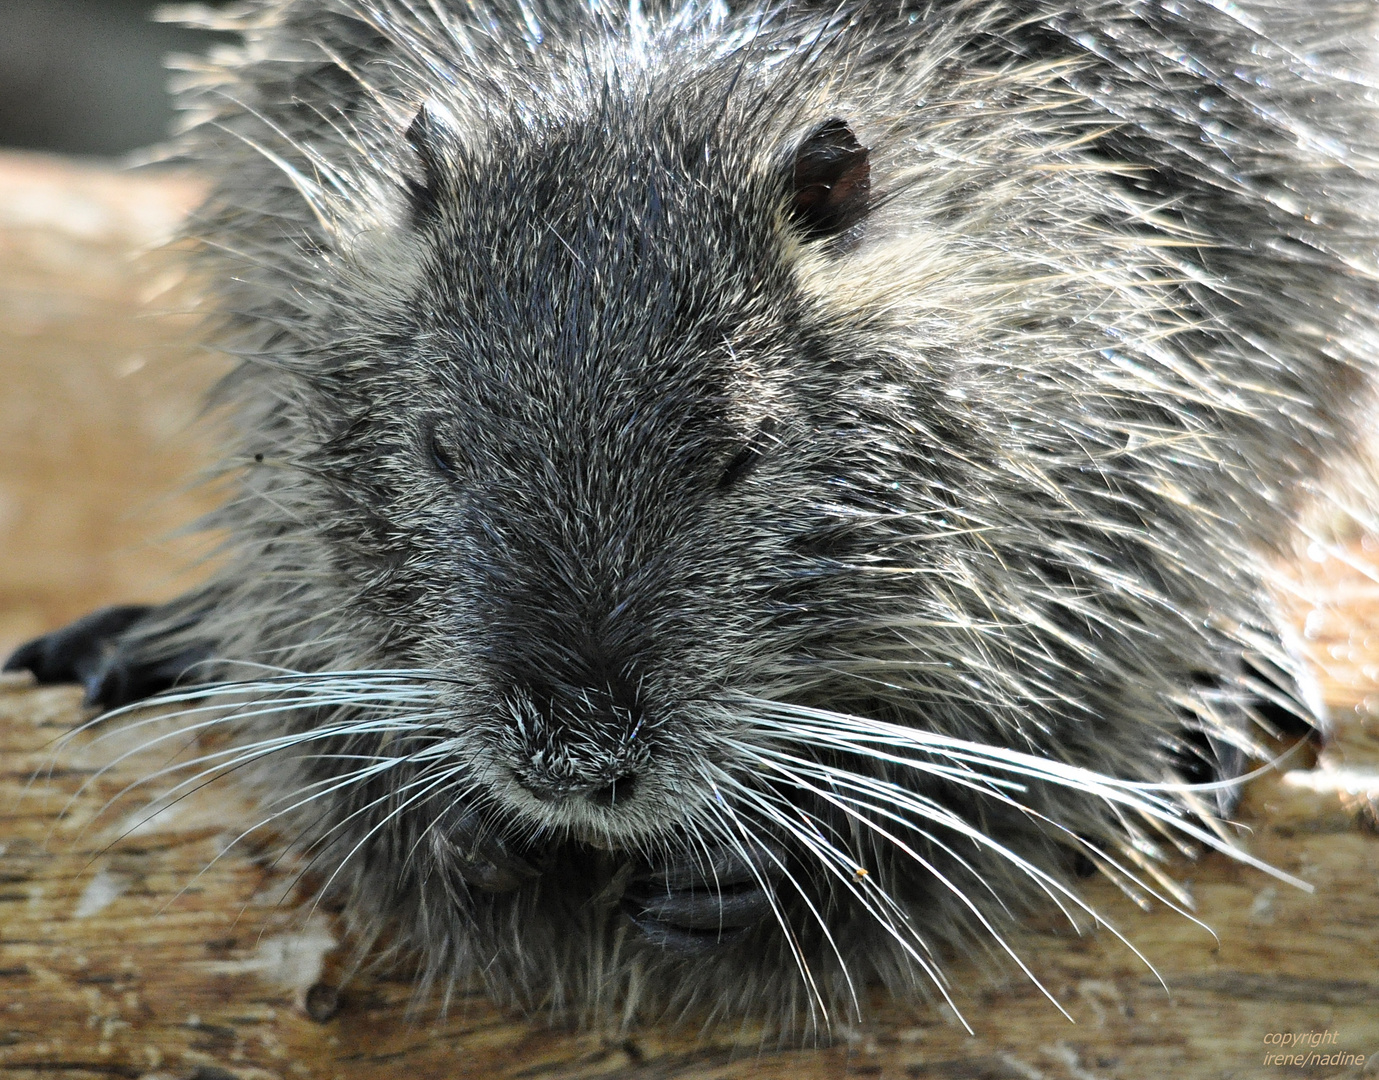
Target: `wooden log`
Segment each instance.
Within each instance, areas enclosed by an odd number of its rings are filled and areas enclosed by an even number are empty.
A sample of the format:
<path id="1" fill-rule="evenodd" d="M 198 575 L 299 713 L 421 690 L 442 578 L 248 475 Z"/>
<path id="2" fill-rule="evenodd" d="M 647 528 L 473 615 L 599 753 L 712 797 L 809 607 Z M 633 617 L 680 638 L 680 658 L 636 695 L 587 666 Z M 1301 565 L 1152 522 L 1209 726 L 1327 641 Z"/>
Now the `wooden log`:
<path id="1" fill-rule="evenodd" d="M 502 1013 L 477 994 L 460 997 L 443 1016 L 436 1000 L 415 1001 L 403 974 L 369 969 L 340 986 L 344 933 L 336 912 L 313 909 L 295 883 L 303 867 L 263 846 L 229 843 L 255 820 L 251 795 L 232 780 L 212 784 L 153 817 L 137 781 L 149 760 L 119 757 L 137 738 L 122 728 L 62 741 L 84 715 L 76 688 L 34 688 L 18 677 L 0 679 L 0 1073 L 9 1078 L 126 1077 L 147 1080 L 367 1080 L 404 1077 L 773 1078 L 875 1077 L 917 1079 L 1379 1077 L 1379 587 L 1365 566 L 1374 546 L 1365 540 L 1297 566 L 1293 608 L 1337 715 L 1336 736 L 1317 757 L 1304 747 L 1287 770 L 1255 781 L 1240 812 L 1250 853 L 1313 885 L 1309 894 L 1216 854 L 1172 867 L 1193 896 L 1200 925 L 1159 905 L 1144 911 L 1104 882 L 1088 882 L 1086 896 L 1146 958 L 1142 960 L 1107 930 L 1079 934 L 1051 919 L 1019 937 L 1015 946 L 1071 1023 L 1027 977 L 954 966 L 955 1003 L 973 1029 L 969 1035 L 951 1009 L 874 1000 L 873 1018 L 826 1049 L 781 1048 L 751 1029 L 708 1032 L 651 1025 L 578 1031 Z M 200 508 L 197 495 L 166 496 L 193 470 L 201 451 L 183 430 L 215 361 L 189 358 L 195 315 L 150 315 L 179 291 L 166 263 L 128 258 L 162 239 L 197 195 L 195 180 L 175 175 L 119 175 L 103 168 L 27 157 L 0 158 L 0 441 L 0 649 L 109 600 L 155 599 L 177 589 L 170 570 L 188 552 L 158 538 Z M 1319 1054 L 1310 1066 L 1274 1064 L 1272 1054 Z"/>

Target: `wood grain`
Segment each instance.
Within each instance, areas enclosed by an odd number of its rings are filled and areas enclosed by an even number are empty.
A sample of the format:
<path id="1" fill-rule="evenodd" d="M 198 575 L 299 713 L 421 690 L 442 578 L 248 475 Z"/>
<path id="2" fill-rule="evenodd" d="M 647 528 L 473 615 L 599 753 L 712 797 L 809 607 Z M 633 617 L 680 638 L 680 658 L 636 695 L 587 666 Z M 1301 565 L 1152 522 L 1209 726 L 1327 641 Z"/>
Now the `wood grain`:
<path id="1" fill-rule="evenodd" d="M 1089 882 L 1086 894 L 1152 963 L 1165 984 L 1109 932 L 1075 934 L 1050 923 L 1021 937 L 1018 950 L 1076 1022 L 1070 1024 L 1026 978 L 954 969 L 957 1003 L 975 1031 L 969 1035 L 948 1009 L 906 1008 L 877 998 L 873 1021 L 825 1049 L 779 1049 L 751 1030 L 704 1034 L 649 1025 L 576 1032 L 503 1014 L 477 995 L 456 1000 L 444 1017 L 433 1000 L 415 1005 L 406 979 L 377 970 L 338 985 L 344 933 L 336 915 L 304 905 L 293 884 L 302 867 L 231 840 L 253 820 L 250 795 L 230 782 L 216 784 L 151 818 L 142 790 L 125 790 L 149 764 L 136 756 L 98 771 L 133 745 L 129 732 L 60 742 L 82 718 L 77 691 L 0 679 L 0 1075 L 25 1080 L 56 1076 L 196 1080 L 600 1077 L 608 1080 L 866 1077 L 967 1080 L 1333 1077 L 1379 1076 L 1379 587 L 1366 569 L 1374 545 L 1360 540 L 1299 563 L 1291 605 L 1335 711 L 1335 733 L 1315 761 L 1304 748 L 1293 771 L 1257 780 L 1242 809 L 1249 851 L 1314 886 L 1308 894 L 1216 855 L 1175 867 L 1213 933 L 1160 906 L 1144 912 L 1104 883 Z M 177 587 L 170 570 L 188 552 L 157 537 L 198 510 L 197 496 L 167 496 L 201 457 L 183 430 L 214 362 L 189 357 L 194 315 L 147 316 L 178 291 L 167 267 L 128 256 L 158 241 L 194 199 L 198 185 L 183 176 L 122 176 L 96 166 L 0 157 L 0 624 L 0 649 L 107 600 L 155 598 Z M 1331 1032 L 1316 1051 L 1354 1061 L 1297 1068 L 1265 1063 L 1279 1033 Z"/>

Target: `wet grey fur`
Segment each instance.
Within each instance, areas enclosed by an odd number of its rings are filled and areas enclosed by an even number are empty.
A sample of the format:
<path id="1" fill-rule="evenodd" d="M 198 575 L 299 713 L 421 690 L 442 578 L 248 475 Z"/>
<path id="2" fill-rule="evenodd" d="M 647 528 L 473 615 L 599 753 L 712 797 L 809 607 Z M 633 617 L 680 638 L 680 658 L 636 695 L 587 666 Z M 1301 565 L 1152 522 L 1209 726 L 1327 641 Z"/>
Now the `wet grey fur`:
<path id="1" fill-rule="evenodd" d="M 1264 583 L 1326 465 L 1346 459 L 1366 409 L 1377 338 L 1373 4 L 955 2 L 721 7 L 442 0 L 250 2 L 233 20 L 247 44 L 186 68 L 187 149 L 216 184 L 192 231 L 238 369 L 220 392 L 234 413 L 226 467 L 241 487 L 218 517 L 230 558 L 209 587 L 171 610 L 216 657 L 326 675 L 243 690 L 261 700 L 316 705 L 242 724 L 244 741 L 300 734 L 274 754 L 276 791 L 320 796 L 294 813 L 363 927 L 388 927 L 442 988 L 480 979 L 502 1000 L 599 1016 L 697 1009 L 807 1024 L 849 1015 L 869 980 L 903 995 L 931 994 L 952 950 L 996 953 L 1014 918 L 1060 893 L 1078 853 L 1133 891 L 1164 890 L 1152 854 L 1173 831 L 1088 780 L 1171 781 L 1194 753 L 1259 752 L 1256 701 L 1297 694 L 1282 622 Z M 736 852 L 773 908 L 739 940 L 687 952 L 638 929 L 621 898 L 637 875 L 698 860 L 709 879 Z M 856 224 L 814 237 L 792 215 L 792 169 L 801 145 L 835 120 L 868 152 L 870 199 Z M 926 745 L 906 729 L 991 746 L 989 759 Z M 1173 809 L 1210 801 L 1169 791 L 1151 795 Z M 1019 753 L 1057 764 L 1031 775 Z"/>

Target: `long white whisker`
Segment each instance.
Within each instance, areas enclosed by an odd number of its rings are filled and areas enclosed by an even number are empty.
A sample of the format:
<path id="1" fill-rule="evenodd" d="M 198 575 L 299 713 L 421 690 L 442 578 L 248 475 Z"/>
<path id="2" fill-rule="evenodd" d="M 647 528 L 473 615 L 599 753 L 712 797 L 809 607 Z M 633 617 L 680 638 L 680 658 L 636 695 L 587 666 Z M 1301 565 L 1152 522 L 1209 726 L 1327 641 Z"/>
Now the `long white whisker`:
<path id="1" fill-rule="evenodd" d="M 418 835 L 401 862 L 404 869 L 409 866 L 418 848 L 437 825 L 449 807 L 438 812 L 429 824 L 418 830 Z M 451 801 L 451 805 L 458 802 L 462 802 L 471 794 L 479 789 L 478 783 L 472 780 L 462 788 L 457 787 L 457 792 Z"/>
<path id="2" fill-rule="evenodd" d="M 856 805 L 861 805 L 907 827 L 911 827 L 911 823 L 899 815 L 868 803 L 835 794 L 808 782 L 796 772 L 762 755 L 758 759 L 762 765 L 779 772 L 799 788 L 811 792 L 888 840 L 932 875 L 966 907 L 1048 1000 L 1071 1021 L 1073 1019 L 972 900 L 912 846 L 859 811 Z M 1102 919 L 1070 890 L 1045 873 L 953 815 L 950 827 L 999 852 L 1028 873 L 1034 879 L 1051 885 L 1087 911 L 1094 919 L 1104 924 Z M 1143 958 L 1127 940 L 1126 945 Z M 1158 972 L 1145 960 L 1152 971 Z"/>
<path id="3" fill-rule="evenodd" d="M 735 841 L 734 845 L 767 897 L 774 917 L 783 932 L 795 963 L 809 991 L 811 1022 L 817 1011 L 826 1027 L 830 1022 L 827 1005 L 795 933 L 778 902 L 771 886 L 756 869 L 755 862 L 741 844 Z M 856 992 L 841 954 L 826 923 L 811 899 L 780 858 L 763 845 L 769 857 L 794 888 L 815 918 L 838 959 L 855 1009 L 861 1011 Z M 720 823 L 729 826 L 728 837 L 735 833 L 751 841 L 751 833 L 728 801 L 723 799 L 714 776 L 704 775 L 705 780 L 718 797 L 709 807 Z M 731 781 L 730 777 L 718 770 L 720 779 Z"/>
<path id="4" fill-rule="evenodd" d="M 415 733 L 414 723 L 427 718 L 425 713 L 406 724 L 368 720 L 317 728 L 245 744 L 238 744 L 164 767 L 152 773 L 142 774 L 108 799 L 101 810 L 101 815 L 116 801 L 131 790 L 166 775 L 177 773 L 220 758 L 230 759 L 214 767 L 214 776 L 221 776 L 247 763 L 291 747 L 332 738 L 347 738 L 355 735 L 388 732 Z M 106 764 L 85 780 L 64 808 L 64 814 L 89 785 L 126 758 L 148 750 L 168 738 L 213 725 L 219 721 L 213 720 L 181 728 L 140 745 Z M 186 787 L 194 784 L 212 770 L 203 770 L 159 795 L 164 800 Z"/>
<path id="5" fill-rule="evenodd" d="M 390 811 L 359 840 L 343 858 L 318 892 L 307 917 L 309 919 L 330 887 L 349 861 L 369 840 L 401 814 L 409 807 L 427 796 L 454 776 L 461 774 L 468 766 L 461 764 L 444 771 L 434 778 L 423 776 L 401 788 L 388 792 L 381 798 L 354 812 L 345 821 L 350 820 L 365 809 L 369 809 L 384 799 L 397 797 L 408 790 L 431 781 L 428 785 Z M 333 832 L 345 823 L 341 821 L 329 831 Z"/>
<path id="6" fill-rule="evenodd" d="M 904 927 L 915 942 L 908 940 L 891 918 L 877 908 L 858 886 L 855 863 L 822 837 L 811 837 L 796 824 L 761 792 L 739 785 L 739 797 L 746 799 L 792 835 L 801 840 L 809 850 L 819 856 L 821 865 L 844 886 L 923 970 L 963 1025 L 972 1033 L 960 1010 L 949 994 L 946 981 L 937 967 L 914 946 L 916 942 L 924 952 L 929 952 L 928 946 L 911 926 Z M 786 806 L 798 812 L 798 807 L 782 799 Z M 877 893 L 885 892 L 877 887 Z"/>
<path id="7" fill-rule="evenodd" d="M 203 684 L 192 690 L 169 692 L 102 713 L 58 737 L 49 756 L 49 771 L 58 754 L 77 737 L 96 727 L 108 727 L 88 744 L 88 749 L 117 734 L 125 734 L 140 727 L 207 712 L 225 713 L 229 706 L 219 703 L 168 713 L 156 712 L 150 716 L 116 725 L 110 721 L 160 705 L 199 700 L 216 696 L 268 695 L 273 708 L 252 715 L 267 715 L 300 707 L 368 704 L 387 709 L 408 701 L 429 701 L 434 695 L 430 689 L 416 683 L 418 677 L 434 681 L 428 671 L 391 670 L 324 673 L 320 675 L 292 672 L 273 680 L 229 683 Z M 343 699 L 337 700 L 321 697 L 312 691 L 312 686 L 332 688 L 332 694 L 338 695 L 342 684 L 351 688 Z M 94 779 L 130 755 L 126 754 L 107 764 L 90 779 Z M 301 698 L 282 698 L 281 691 L 284 686 L 291 686 Z M 391 681 L 394 676 L 411 676 L 407 681 Z M 232 711 L 219 720 L 243 716 Z M 246 662 L 243 666 L 280 670 Z M 30 783 L 44 770 L 40 766 L 30 778 Z M 146 743 L 130 752 L 135 754 L 152 743 Z M 375 690 L 370 694 L 360 694 L 361 688 Z M 163 738 L 175 738 L 176 730 Z M 184 726 L 181 731 L 198 729 Z"/>
<path id="8" fill-rule="evenodd" d="M 1315 887 L 1257 858 L 1186 819 L 1181 806 L 1154 793 L 1180 790 L 1184 785 L 1122 781 L 1091 770 L 1014 751 L 996 748 L 876 721 L 874 725 L 877 736 L 900 740 L 899 744 L 921 751 L 937 749 L 950 759 L 966 761 L 1078 790 L 1157 820 L 1223 854 L 1303 890 L 1313 892 Z M 845 751 L 856 748 L 849 738 L 824 729 L 810 731 L 787 725 L 773 725 L 768 722 L 760 726 L 779 739 Z M 898 755 L 874 755 L 891 763 L 922 772 L 932 772 L 931 764 Z M 824 719 L 843 716 L 806 708 L 805 713 Z M 948 779 L 973 786 L 959 774 L 948 774 Z M 739 743 L 743 750 L 762 751 Z"/>
<path id="9" fill-rule="evenodd" d="M 1116 928 L 1074 892 L 1055 878 L 938 804 L 927 805 L 919 798 L 898 788 L 893 792 L 886 792 L 892 802 L 912 810 L 967 837 L 1005 858 L 1037 883 L 1057 902 L 1055 892 L 1079 908 L 1099 925 L 1104 926 L 1145 964 L 1167 991 L 1167 985 L 1153 964 Z M 932 873 L 931 866 L 901 840 L 852 807 L 862 807 L 908 828 L 915 828 L 910 820 L 892 811 L 864 800 L 831 793 L 809 783 L 794 770 L 762 757 L 761 762 L 765 767 L 778 769 L 791 775 L 797 786 L 819 796 L 883 836 Z M 1006 942 L 997 934 L 983 915 L 961 891 L 943 881 L 993 935 L 998 942 L 1043 993 L 1053 999 Z M 833 775 L 826 773 L 831 782 L 841 782 L 856 789 L 867 790 L 860 782 L 866 779 L 840 770 L 832 770 Z M 1202 924 L 1186 912 L 1181 912 L 1193 921 Z M 1019 804 L 1013 804 L 1027 812 L 1034 813 Z M 1063 903 L 1059 907 L 1071 918 Z M 1168 901 L 1175 910 L 1182 910 Z"/>
<path id="10" fill-rule="evenodd" d="M 406 763 L 407 758 L 385 758 L 372 765 L 341 776 L 334 776 L 309 784 L 288 796 L 283 796 L 268 805 L 272 806 L 296 795 L 324 784 L 328 786 L 269 815 L 243 831 L 228 843 L 168 900 L 159 911 L 164 911 L 217 864 L 221 858 L 247 837 L 277 819 L 295 811 L 311 802 L 363 782 L 369 778 Z"/>

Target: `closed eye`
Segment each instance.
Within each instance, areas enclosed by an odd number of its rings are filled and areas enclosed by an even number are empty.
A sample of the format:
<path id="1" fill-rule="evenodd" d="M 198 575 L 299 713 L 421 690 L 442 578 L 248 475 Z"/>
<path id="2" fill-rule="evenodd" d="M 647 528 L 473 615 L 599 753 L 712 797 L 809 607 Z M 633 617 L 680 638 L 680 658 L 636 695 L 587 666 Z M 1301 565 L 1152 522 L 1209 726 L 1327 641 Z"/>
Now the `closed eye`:
<path id="1" fill-rule="evenodd" d="M 427 451 L 432 464 L 437 471 L 448 477 L 454 477 L 458 472 L 456 463 L 452 453 L 445 445 L 437 431 L 433 429 L 428 432 L 426 439 Z"/>
<path id="2" fill-rule="evenodd" d="M 773 443 L 776 426 L 773 421 L 765 421 L 757 432 L 726 464 L 717 484 L 717 490 L 721 492 L 733 487 L 753 471 Z"/>

